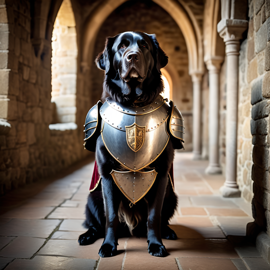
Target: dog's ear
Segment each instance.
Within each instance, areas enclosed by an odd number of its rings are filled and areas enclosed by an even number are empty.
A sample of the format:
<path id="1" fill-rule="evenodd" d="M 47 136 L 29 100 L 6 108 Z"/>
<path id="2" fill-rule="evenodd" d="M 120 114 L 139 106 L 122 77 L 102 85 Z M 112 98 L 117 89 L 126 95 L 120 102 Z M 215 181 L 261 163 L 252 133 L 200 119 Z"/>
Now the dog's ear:
<path id="1" fill-rule="evenodd" d="M 160 69 L 166 66 L 168 62 L 168 58 L 164 51 L 160 48 L 159 44 L 156 38 L 156 35 L 154 34 L 148 34 L 149 37 L 152 41 L 154 48 L 155 52 L 155 56 L 156 66 L 157 69 L 160 73 Z"/>
<path id="2" fill-rule="evenodd" d="M 104 50 L 100 53 L 99 54 L 95 60 L 95 62 L 98 68 L 102 70 L 105 70 L 106 75 L 107 74 L 111 71 L 113 67 L 112 66 L 112 47 L 114 43 L 116 37 L 108 37 L 106 40 Z"/>

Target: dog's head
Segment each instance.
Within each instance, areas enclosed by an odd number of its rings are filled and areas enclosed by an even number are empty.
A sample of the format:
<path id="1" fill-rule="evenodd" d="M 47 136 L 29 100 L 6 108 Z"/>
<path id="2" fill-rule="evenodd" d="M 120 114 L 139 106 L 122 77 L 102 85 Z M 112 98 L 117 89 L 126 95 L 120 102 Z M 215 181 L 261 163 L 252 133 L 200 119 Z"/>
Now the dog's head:
<path id="1" fill-rule="evenodd" d="M 163 86 L 162 82 L 160 69 L 164 67 L 168 62 L 168 58 L 160 47 L 156 39 L 155 35 L 151 35 L 139 32 L 125 32 L 113 37 L 107 38 L 104 50 L 98 56 L 95 61 L 98 68 L 105 70 L 105 77 L 102 98 L 110 97 L 116 101 L 128 104 L 139 103 L 143 104 L 152 102 L 163 90 Z"/>

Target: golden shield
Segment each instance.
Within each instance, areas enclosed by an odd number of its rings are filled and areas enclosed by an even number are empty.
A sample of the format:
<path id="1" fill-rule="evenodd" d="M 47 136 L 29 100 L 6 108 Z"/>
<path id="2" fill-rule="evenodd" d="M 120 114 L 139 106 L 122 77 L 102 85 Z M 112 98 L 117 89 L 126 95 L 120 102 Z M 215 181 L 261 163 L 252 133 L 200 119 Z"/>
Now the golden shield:
<path id="1" fill-rule="evenodd" d="M 140 126 L 135 123 L 134 123 L 130 126 L 126 126 L 126 140 L 128 145 L 132 151 L 136 152 L 143 146 L 145 138 L 145 127 Z"/>

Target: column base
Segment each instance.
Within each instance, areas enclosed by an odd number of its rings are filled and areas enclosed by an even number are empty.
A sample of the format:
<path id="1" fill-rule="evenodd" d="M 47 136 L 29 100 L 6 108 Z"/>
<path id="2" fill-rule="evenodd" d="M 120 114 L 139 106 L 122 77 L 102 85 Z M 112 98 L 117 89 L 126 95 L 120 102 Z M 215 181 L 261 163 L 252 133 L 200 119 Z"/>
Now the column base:
<path id="1" fill-rule="evenodd" d="M 211 175 L 221 174 L 222 172 L 222 170 L 220 166 L 216 165 L 217 166 L 210 165 L 206 168 L 205 173 Z"/>
<path id="2" fill-rule="evenodd" d="M 201 160 L 201 154 L 196 152 L 193 152 L 193 158 L 191 159 L 196 160 Z"/>
<path id="3" fill-rule="evenodd" d="M 223 186 L 220 188 L 220 192 L 223 197 L 231 198 L 236 197 L 241 197 L 241 192 L 238 188 L 234 188 L 228 187 L 224 185 L 225 186 Z"/>

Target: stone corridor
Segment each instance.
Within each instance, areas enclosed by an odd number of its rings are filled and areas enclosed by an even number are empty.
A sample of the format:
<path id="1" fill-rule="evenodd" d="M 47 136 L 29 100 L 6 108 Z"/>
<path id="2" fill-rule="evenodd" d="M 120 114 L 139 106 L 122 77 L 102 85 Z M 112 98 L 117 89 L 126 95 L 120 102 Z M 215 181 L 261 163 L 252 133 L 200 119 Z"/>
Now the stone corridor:
<path id="1" fill-rule="evenodd" d="M 270 267 L 257 251 L 254 245 L 247 241 L 245 237 L 247 223 L 253 221 L 251 214 L 251 206 L 242 199 L 225 199 L 220 196 L 219 189 L 224 182 L 224 176 L 209 176 L 204 173 L 208 161 L 193 161 L 191 153 L 177 153 L 175 157 L 174 169 L 175 177 L 175 189 L 179 199 L 179 206 L 171 222 L 171 226 L 176 232 L 178 237 L 177 241 L 167 240 L 162 240 L 170 254 L 167 258 L 158 258 L 150 256 L 147 251 L 146 239 L 133 237 L 119 239 L 118 253 L 116 257 L 101 259 L 98 254 L 102 239 L 89 246 L 78 246 L 77 237 L 86 230 L 81 225 L 84 218 L 84 211 L 91 173 L 93 168 L 93 158 L 73 166 L 63 174 L 59 174 L 55 177 L 20 188 L 9 193 L 1 198 L 0 235 L 0 269 L 54 270 L 65 269 L 76 269 L 85 270 L 96 269 L 100 270 L 107 269 L 113 270 L 144 269 L 216 270 L 245 269 L 259 270 L 270 269 Z"/>

